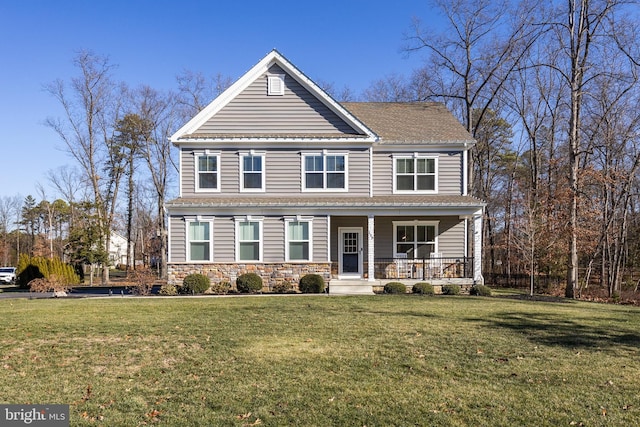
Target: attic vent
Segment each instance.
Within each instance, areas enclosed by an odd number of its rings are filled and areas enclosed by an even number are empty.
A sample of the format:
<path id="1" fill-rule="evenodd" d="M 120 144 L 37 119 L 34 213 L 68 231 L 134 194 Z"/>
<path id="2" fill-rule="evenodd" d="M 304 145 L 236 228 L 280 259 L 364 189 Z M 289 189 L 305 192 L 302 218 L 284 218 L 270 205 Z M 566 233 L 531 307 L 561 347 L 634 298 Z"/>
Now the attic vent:
<path id="1" fill-rule="evenodd" d="M 280 75 L 272 75 L 268 76 L 268 95 L 284 95 L 284 90 L 285 86 L 284 82 L 285 76 L 284 74 Z"/>

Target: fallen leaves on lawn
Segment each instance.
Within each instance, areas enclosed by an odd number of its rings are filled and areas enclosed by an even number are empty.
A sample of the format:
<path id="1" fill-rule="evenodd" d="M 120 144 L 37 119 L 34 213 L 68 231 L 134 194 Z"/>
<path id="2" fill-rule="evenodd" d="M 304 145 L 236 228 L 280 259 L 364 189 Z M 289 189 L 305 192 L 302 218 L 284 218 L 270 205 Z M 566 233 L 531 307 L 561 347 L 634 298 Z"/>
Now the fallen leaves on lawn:
<path id="1" fill-rule="evenodd" d="M 91 398 L 92 392 L 92 385 L 90 384 L 88 384 L 85 395 L 83 396 L 82 401 L 85 402 Z"/>
<path id="2" fill-rule="evenodd" d="M 145 414 L 147 418 L 154 422 L 158 422 L 159 420 L 159 416 L 160 416 L 162 412 L 155 409 L 154 409 L 149 412 L 150 413 Z"/>

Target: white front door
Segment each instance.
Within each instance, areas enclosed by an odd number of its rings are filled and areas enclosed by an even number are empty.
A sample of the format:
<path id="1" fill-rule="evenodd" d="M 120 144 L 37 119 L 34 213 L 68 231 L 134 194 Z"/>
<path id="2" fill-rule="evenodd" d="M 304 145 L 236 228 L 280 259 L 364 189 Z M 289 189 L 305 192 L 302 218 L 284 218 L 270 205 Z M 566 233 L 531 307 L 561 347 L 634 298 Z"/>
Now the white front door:
<path id="1" fill-rule="evenodd" d="M 363 230 L 361 227 L 357 228 L 341 228 L 339 230 L 339 276 L 344 277 L 361 278 L 363 270 L 363 241 L 362 243 Z"/>

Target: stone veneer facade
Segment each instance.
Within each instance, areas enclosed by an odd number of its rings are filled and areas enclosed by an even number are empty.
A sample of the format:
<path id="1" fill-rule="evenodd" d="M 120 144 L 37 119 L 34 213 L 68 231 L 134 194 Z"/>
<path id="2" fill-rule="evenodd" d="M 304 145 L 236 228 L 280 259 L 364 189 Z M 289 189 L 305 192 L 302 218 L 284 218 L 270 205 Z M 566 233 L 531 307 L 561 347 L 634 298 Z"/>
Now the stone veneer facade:
<path id="1" fill-rule="evenodd" d="M 168 264 L 168 284 L 181 285 L 185 277 L 190 274 L 203 274 L 209 277 L 212 283 L 229 281 L 235 287 L 236 278 L 245 273 L 255 273 L 261 276 L 263 280 L 263 291 L 269 291 L 276 285 L 286 282 L 290 283 L 297 289 L 300 278 L 307 274 L 318 274 L 322 276 L 327 284 L 331 277 L 331 263 L 309 263 L 305 264 L 291 263 L 235 264 L 220 263 L 206 264 L 183 264 Z"/>

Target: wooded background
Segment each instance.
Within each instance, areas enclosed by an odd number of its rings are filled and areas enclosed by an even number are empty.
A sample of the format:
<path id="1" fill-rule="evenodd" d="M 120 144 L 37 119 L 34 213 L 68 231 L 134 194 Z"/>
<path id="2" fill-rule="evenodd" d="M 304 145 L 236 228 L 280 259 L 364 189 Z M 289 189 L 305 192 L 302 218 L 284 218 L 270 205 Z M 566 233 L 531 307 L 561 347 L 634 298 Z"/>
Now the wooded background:
<path id="1" fill-rule="evenodd" d="M 441 101 L 455 114 L 478 142 L 471 154 L 469 192 L 487 202 L 484 223 L 484 272 L 487 285 L 527 286 L 538 292 L 564 293 L 567 297 L 579 297 L 587 287 L 602 289 L 611 297 L 625 290 L 637 291 L 640 278 L 640 218 L 638 169 L 640 162 L 640 49 L 638 4 L 634 1 L 579 0 L 551 1 L 436 0 L 429 4 L 446 19 L 444 27 L 416 20 L 405 36 L 404 53 L 425 57 L 423 66 L 406 75 L 383 76 L 360 94 L 330 82 L 315 80 L 338 101 Z M 113 65 L 106 56 L 83 50 L 74 59 L 78 74 L 49 83 L 46 88 L 65 110 L 64 117 L 47 119 L 47 125 L 57 134 L 76 162 L 47 173 L 54 195 L 41 186 L 37 195 L 0 197 L 0 264 L 16 266 L 19 254 L 59 257 L 74 263 L 107 264 L 106 246 L 112 231 L 127 237 L 136 261 L 128 260 L 127 265 L 156 267 L 161 275 L 166 267 L 166 226 L 163 204 L 177 193 L 176 152 L 167 137 L 233 82 L 225 75 L 185 71 L 177 77 L 175 91 L 161 92 L 147 86 L 133 88 L 112 78 Z"/>

